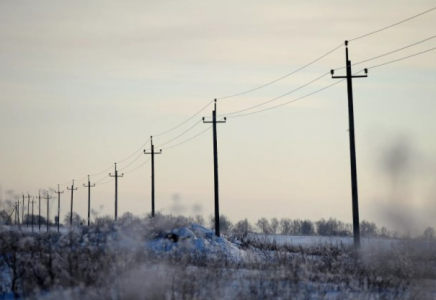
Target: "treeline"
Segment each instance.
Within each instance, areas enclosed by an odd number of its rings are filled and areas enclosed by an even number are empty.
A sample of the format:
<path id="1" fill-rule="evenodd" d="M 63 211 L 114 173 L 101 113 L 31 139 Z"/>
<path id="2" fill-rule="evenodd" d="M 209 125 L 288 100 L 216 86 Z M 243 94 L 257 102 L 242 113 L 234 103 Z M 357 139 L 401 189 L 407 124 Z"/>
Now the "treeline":
<path id="1" fill-rule="evenodd" d="M 229 234 L 246 235 L 250 233 L 273 234 L 291 235 L 312 236 L 316 235 L 321 236 L 339 236 L 344 237 L 353 235 L 353 229 L 352 224 L 343 222 L 334 218 L 324 219 L 313 221 L 307 219 L 273 218 L 269 219 L 265 218 L 258 219 L 254 224 L 245 219 L 234 223 L 225 215 L 220 215 L 220 231 L 224 234 Z M 211 214 L 207 220 L 201 215 L 191 216 L 187 217 L 183 216 L 164 215 L 158 212 L 155 218 L 160 225 L 168 229 L 172 227 L 182 227 L 194 223 L 213 229 L 215 228 L 215 222 L 214 218 Z M 379 228 L 375 223 L 363 220 L 360 224 L 360 232 L 362 237 L 389 237 L 393 238 L 406 237 L 397 232 L 389 230 L 384 226 Z M 91 223 L 96 225 L 109 224 L 113 221 L 113 216 L 102 216 L 94 218 Z M 73 213 L 72 222 L 74 226 L 85 226 L 88 222 L 76 213 Z M 0 224 L 14 223 L 5 210 L 0 210 Z M 432 227 L 428 227 L 424 231 L 421 237 L 427 239 L 434 239 L 436 234 Z M 141 219 L 128 212 L 119 218 L 130 222 L 134 222 Z M 25 213 L 23 225 L 32 224 L 32 216 Z M 69 226 L 71 214 L 67 213 L 64 218 L 64 225 Z M 33 216 L 33 224 L 39 224 L 38 216 Z M 46 225 L 46 219 L 40 216 L 41 225 Z"/>
<path id="2" fill-rule="evenodd" d="M 233 224 L 226 215 L 220 215 L 220 228 L 223 233 L 232 234 L 245 235 L 249 233 L 276 234 L 309 236 L 313 235 L 324 236 L 340 236 L 344 237 L 353 235 L 353 229 L 352 224 L 340 221 L 334 218 L 322 219 L 316 221 L 284 218 L 281 219 L 273 218 L 269 220 L 265 218 L 260 218 L 253 224 L 246 219 L 237 222 Z M 406 235 L 402 235 L 396 231 L 392 231 L 383 226 L 379 228 L 375 223 L 364 220 L 360 222 L 360 233 L 362 237 L 388 237 L 393 238 L 410 237 Z M 424 231 L 420 238 L 429 239 L 434 239 L 436 236 L 434 228 L 428 226 Z M 211 215 L 209 218 L 209 227 L 214 229 L 214 219 Z"/>
<path id="3" fill-rule="evenodd" d="M 301 235 L 308 236 L 312 235 L 329 236 L 352 236 L 353 232 L 352 224 L 346 223 L 333 218 L 327 220 L 323 219 L 316 221 L 296 219 L 283 218 L 281 219 L 273 218 L 269 220 L 265 218 L 258 219 L 256 223 L 252 224 L 246 219 L 239 221 L 233 225 L 226 216 L 220 216 L 220 224 L 224 220 L 225 226 L 220 227 L 230 231 L 241 234 L 250 233 L 275 234 L 290 235 Z M 384 237 L 397 237 L 398 233 L 389 231 L 387 228 L 383 227 L 379 228 L 374 222 L 362 221 L 360 224 L 360 231 L 362 236 L 367 237 L 383 236 Z M 211 222 L 214 220 L 211 217 Z"/>

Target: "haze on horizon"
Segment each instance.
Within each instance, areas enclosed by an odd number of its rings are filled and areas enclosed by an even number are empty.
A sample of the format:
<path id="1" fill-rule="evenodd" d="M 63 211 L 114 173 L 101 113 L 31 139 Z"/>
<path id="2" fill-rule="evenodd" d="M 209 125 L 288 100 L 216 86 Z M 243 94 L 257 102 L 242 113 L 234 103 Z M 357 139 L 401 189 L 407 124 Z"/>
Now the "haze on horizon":
<path id="1" fill-rule="evenodd" d="M 4 199 L 7 190 L 34 195 L 41 189 L 55 188 L 62 183 L 62 218 L 68 211 L 70 195 L 66 188 L 74 178 L 77 186 L 82 186 L 88 174 L 103 173 L 90 179 L 98 185 L 92 191 L 92 207 L 100 215 L 113 215 L 114 185 L 105 179 L 114 162 L 121 161 L 140 149 L 132 158 L 119 164 L 119 170 L 130 170 L 147 160 L 140 147 L 149 137 L 165 131 L 186 120 L 212 100 L 252 89 L 289 73 L 324 54 L 347 40 L 400 21 L 434 6 L 434 1 L 402 1 L 328 2 L 323 1 L 274 3 L 263 1 L 178 2 L 130 1 L 59 2 L 42 0 L 37 2 L 5 1 L 0 3 L 0 104 L 0 137 L 2 141 L 0 179 Z M 351 198 L 346 84 L 340 83 L 328 90 L 280 108 L 249 116 L 229 119 L 218 127 L 221 212 L 234 221 L 246 218 L 253 222 L 262 217 L 316 219 L 333 217 L 351 223 Z M 369 71 L 369 78 L 353 80 L 354 95 L 360 218 L 389 226 L 421 233 L 425 226 L 436 226 L 436 160 L 435 121 L 436 63 L 434 51 L 387 66 Z M 207 216 L 213 212 L 213 187 L 212 132 L 207 132 L 185 144 L 166 150 L 156 158 L 156 210 L 165 213 Z M 350 43 L 350 59 L 355 63 L 433 36 L 436 20 L 434 11 L 374 35 Z M 303 71 L 262 89 L 236 97 L 218 100 L 218 113 L 224 115 L 268 100 L 290 91 L 327 72 L 345 65 L 343 47 Z M 150 212 L 150 163 L 119 179 L 119 215 L 128 211 L 138 215 Z M 436 47 L 436 38 L 409 49 L 355 67 L 354 71 Z M 156 147 L 173 139 L 211 113 L 210 107 L 176 130 L 154 138 Z M 284 103 L 334 82 L 329 75 L 313 84 L 276 102 Z M 87 209 L 87 190 L 81 187 L 75 194 L 75 211 L 84 217 Z M 207 125 L 201 124 L 167 146 L 181 142 L 205 129 Z"/>

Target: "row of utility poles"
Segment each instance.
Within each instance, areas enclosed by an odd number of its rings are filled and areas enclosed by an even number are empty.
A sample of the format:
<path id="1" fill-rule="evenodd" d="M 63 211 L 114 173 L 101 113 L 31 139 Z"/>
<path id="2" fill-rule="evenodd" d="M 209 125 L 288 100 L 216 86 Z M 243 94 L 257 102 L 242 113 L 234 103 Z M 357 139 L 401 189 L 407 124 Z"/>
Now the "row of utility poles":
<path id="1" fill-rule="evenodd" d="M 353 226 L 354 244 L 356 248 L 360 248 L 360 238 L 359 217 L 358 196 L 357 173 L 355 134 L 352 79 L 367 77 L 367 69 L 365 69 L 365 75 L 352 75 L 352 64 L 349 58 L 348 43 L 349 42 L 345 41 L 346 76 L 334 76 L 334 70 L 331 70 L 332 79 L 346 79 L 347 83 L 348 105 L 349 139 L 351 174 L 352 206 Z M 219 210 L 219 187 L 218 164 L 217 124 L 226 123 L 226 117 L 222 120 L 217 121 L 217 101 L 215 98 L 212 114 L 212 120 L 207 122 L 203 116 L 203 123 L 212 124 L 213 130 L 213 154 L 214 176 L 214 202 L 215 232 L 216 236 L 220 237 Z M 154 156 L 157 154 L 162 154 L 162 150 L 156 152 L 154 148 L 153 137 L 151 137 L 151 149 L 148 153 L 145 149 L 144 154 L 151 155 L 151 216 L 155 217 L 155 171 Z M 117 220 L 118 212 L 118 178 L 124 177 L 124 173 L 119 176 L 115 162 L 115 173 L 108 176 L 115 178 L 115 220 Z M 88 227 L 90 224 L 91 188 L 96 185 L 91 183 L 88 175 L 88 184 L 82 185 L 88 188 Z M 78 189 L 74 187 L 74 179 L 70 189 L 71 191 L 71 207 L 70 224 L 72 224 L 73 200 L 73 192 Z M 58 230 L 59 232 L 60 214 L 60 195 L 64 191 L 60 191 L 58 186 L 58 220 Z M 45 199 L 47 199 L 47 223 L 49 219 L 49 201 L 50 197 L 48 193 Z M 17 211 L 16 216 L 19 220 L 19 202 L 13 207 Z M 22 196 L 23 203 L 22 208 L 22 218 L 24 221 L 24 193 Z M 30 196 L 28 193 L 28 204 L 30 200 Z M 39 195 L 39 202 L 41 197 Z"/>

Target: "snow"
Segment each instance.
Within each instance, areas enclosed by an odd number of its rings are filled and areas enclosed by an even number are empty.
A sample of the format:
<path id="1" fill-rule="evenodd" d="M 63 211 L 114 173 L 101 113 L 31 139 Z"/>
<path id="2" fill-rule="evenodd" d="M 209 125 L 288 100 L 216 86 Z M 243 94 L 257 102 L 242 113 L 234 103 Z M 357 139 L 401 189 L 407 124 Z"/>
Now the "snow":
<path id="1" fill-rule="evenodd" d="M 251 237 L 254 238 L 262 238 L 266 239 L 271 242 L 274 242 L 279 245 L 292 245 L 296 246 L 309 247 L 319 245 L 332 245 L 336 246 L 343 245 L 348 245 L 350 246 L 354 244 L 354 240 L 353 237 L 325 236 L 301 236 L 279 235 L 274 235 L 252 234 Z M 372 237 L 370 238 L 361 238 L 361 245 L 363 250 L 370 249 L 375 247 L 379 249 L 388 249 L 399 244 L 403 241 L 399 239 Z"/>
<path id="2" fill-rule="evenodd" d="M 222 237 L 216 237 L 215 232 L 207 228 L 197 224 L 192 224 L 188 227 L 177 228 L 161 234 L 156 238 L 150 241 L 146 242 L 146 247 L 156 253 L 175 252 L 179 252 L 201 254 L 206 254 L 211 257 L 224 257 L 232 262 L 236 262 L 246 257 L 246 252 L 238 247 L 237 244 L 229 242 L 228 240 Z M 174 241 L 174 234 L 176 237 L 176 241 Z"/>

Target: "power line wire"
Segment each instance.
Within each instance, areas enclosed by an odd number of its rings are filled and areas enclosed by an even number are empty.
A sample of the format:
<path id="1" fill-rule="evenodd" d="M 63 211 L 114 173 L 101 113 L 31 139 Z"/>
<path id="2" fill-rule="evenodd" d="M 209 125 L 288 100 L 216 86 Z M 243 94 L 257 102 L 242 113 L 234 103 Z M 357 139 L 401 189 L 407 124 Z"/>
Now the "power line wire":
<path id="1" fill-rule="evenodd" d="M 148 163 L 151 159 L 152 158 L 147 159 L 146 161 L 134 168 L 123 173 L 125 174 L 130 173 L 138 169 Z"/>
<path id="2" fill-rule="evenodd" d="M 207 128 L 196 135 L 184 141 L 169 147 L 163 148 L 162 148 L 163 150 L 168 149 L 170 149 L 181 145 L 188 142 L 197 137 L 201 135 L 213 127 L 211 126 Z"/>
<path id="3" fill-rule="evenodd" d="M 120 169 L 120 171 L 124 170 L 125 169 L 131 165 L 141 157 L 143 156 L 143 152 L 140 152 L 138 156 L 132 161 L 127 165 Z"/>
<path id="4" fill-rule="evenodd" d="M 94 182 L 94 184 L 100 183 L 104 180 L 109 177 L 108 175 L 102 178 L 97 181 Z M 111 178 L 110 181 L 112 180 Z"/>
<path id="5" fill-rule="evenodd" d="M 411 44 L 405 46 L 391 51 L 385 53 L 374 57 L 357 62 L 352 64 L 352 66 L 358 65 L 366 62 L 380 58 L 406 49 L 412 47 L 430 40 L 436 38 L 436 34 L 432 36 L 427 38 Z M 347 68 L 345 67 L 334 68 L 335 71 Z"/>
<path id="6" fill-rule="evenodd" d="M 329 85 L 317 90 L 313 92 L 293 100 L 282 103 L 278 105 L 274 106 L 261 110 L 233 116 L 227 117 L 230 118 L 234 118 L 246 116 L 259 113 L 270 110 L 289 104 L 303 99 L 320 92 L 333 86 L 345 80 L 346 79 L 342 79 L 342 80 L 337 81 L 332 84 Z"/>
<path id="7" fill-rule="evenodd" d="M 191 130 L 200 123 L 203 121 L 201 120 L 199 120 L 199 121 L 185 131 L 181 133 L 181 134 L 170 140 L 156 147 L 158 147 L 159 148 L 165 145 L 166 145 L 182 136 Z"/>
<path id="8" fill-rule="evenodd" d="M 217 98 L 218 100 L 223 99 L 230 98 L 242 95 L 258 90 L 262 88 L 270 85 L 277 82 L 298 72 L 327 56 L 338 49 L 343 45 L 341 44 L 318 58 L 296 70 L 290 73 L 272 81 L 252 89 L 219 98 Z M 390 25 L 382 28 L 348 40 L 349 42 L 358 40 L 371 35 L 381 32 L 385 30 L 406 22 L 430 12 L 436 9 L 436 6 L 430 9 L 413 16 Z"/>
<path id="9" fill-rule="evenodd" d="M 104 182 L 98 183 L 98 186 L 100 186 L 108 183 L 114 180 L 111 179 L 109 180 L 108 180 Z M 97 187 L 97 182 L 95 183 L 96 185 Z"/>
<path id="10" fill-rule="evenodd" d="M 428 52 L 436 50 L 436 47 L 434 47 L 429 49 L 410 55 L 397 59 L 383 63 L 369 67 L 368 69 L 372 69 L 376 68 L 390 64 L 397 62 L 413 57 L 424 54 Z"/>
<path id="11" fill-rule="evenodd" d="M 329 74 L 329 72 L 326 73 L 318 77 L 299 87 L 293 90 L 274 98 L 256 105 L 240 110 L 225 114 L 219 115 L 222 116 L 229 116 L 256 108 L 272 102 L 280 99 L 297 91 L 319 80 Z"/>
<path id="12" fill-rule="evenodd" d="M 246 116 L 259 113 L 280 107 L 300 100 L 320 92 L 333 86 L 345 80 L 346 79 L 342 79 L 342 80 L 336 82 L 320 89 L 301 97 L 281 104 L 271 107 L 258 111 L 238 115 L 234 116 L 230 116 L 227 118 L 234 118 Z M 372 69 L 387 65 L 407 59 L 413 57 L 424 54 L 428 52 L 436 50 L 436 47 L 435 47 L 410 55 L 397 59 L 376 65 L 370 67 L 367 69 Z M 356 75 L 362 72 L 363 70 L 359 71 L 353 75 Z"/>
<path id="13" fill-rule="evenodd" d="M 406 22 L 413 19 L 423 15 L 432 11 L 436 9 L 436 7 L 434 7 L 430 9 L 415 15 L 408 18 L 382 28 L 368 33 L 349 40 L 348 40 L 349 42 L 357 40 L 380 32 L 398 25 Z"/>
<path id="14" fill-rule="evenodd" d="M 290 73 L 272 81 L 252 89 L 239 93 L 222 97 L 221 98 L 217 98 L 217 100 L 220 100 L 234 97 L 246 94 L 260 89 L 270 85 L 290 76 L 304 69 L 318 61 L 332 53 L 343 46 L 343 44 L 340 44 L 340 45 L 331 50 L 319 57 L 309 63 Z"/>
<path id="15" fill-rule="evenodd" d="M 192 119 L 208 107 L 214 100 L 212 100 L 206 104 L 203 108 L 198 111 L 193 115 L 186 120 L 174 127 L 166 131 L 162 132 L 158 134 L 155 134 L 152 136 L 157 137 L 163 135 L 172 131 L 178 128 L 186 123 Z"/>
<path id="16" fill-rule="evenodd" d="M 270 85 L 294 74 L 302 70 L 320 60 L 340 48 L 343 45 L 341 44 L 323 55 L 298 69 L 288 74 L 277 79 L 252 89 L 239 93 L 222 97 L 216 99 L 224 99 L 238 96 L 249 93 Z M 425 11 L 398 22 L 368 33 L 349 40 L 349 42 L 358 40 L 383 31 L 396 26 L 428 13 L 436 9 L 436 7 L 434 7 Z M 416 45 L 434 38 L 435 36 L 431 37 L 421 41 L 375 57 L 355 63 L 354 65 L 360 64 L 372 60 L 397 52 Z M 213 101 L 213 100 L 188 119 L 174 127 L 166 131 L 153 135 L 156 137 L 166 134 L 180 127 L 189 121 L 209 106 Z M 421 52 L 388 62 L 373 66 L 370 68 L 375 68 L 386 65 L 419 55 L 435 50 L 436 47 Z M 231 114 L 237 113 L 252 109 L 273 101 L 285 96 L 293 92 L 293 91 L 287 93 L 269 101 L 243 110 L 230 113 Z M 230 116 L 230 118 L 238 117 L 257 113 L 275 108 L 284 105 L 280 103 L 280 105 L 254 112 L 235 116 Z M 119 163 L 123 162 L 131 158 L 147 144 L 150 139 L 148 139 L 139 149 L 126 158 L 117 162 Z M 299 98 L 291 102 L 293 102 L 302 99 L 317 92 L 321 91 L 334 85 L 333 84 L 315 92 Z M 98 173 L 92 174 L 89 176 L 96 176 L 108 171 L 112 168 L 112 166 Z M 192 139 L 192 138 L 170 147 L 164 148 L 167 149 L 172 148 L 182 144 Z M 177 137 L 162 145 L 164 145 L 176 139 L 194 127 L 197 123 L 195 125 Z M 84 181 L 87 177 L 77 180 L 77 182 Z M 69 181 L 61 185 L 63 186 L 68 185 Z M 206 130 L 193 137 L 194 138 L 206 131 Z M 129 164 L 130 165 L 140 157 L 139 157 Z M 305 87 L 303 86 L 297 89 Z M 315 81 L 319 79 L 318 77 Z"/>
<path id="17" fill-rule="evenodd" d="M 122 160 L 118 161 L 117 160 L 117 164 L 121 163 L 129 159 L 135 155 L 138 151 L 141 151 L 142 153 L 142 149 L 149 143 L 150 139 L 150 137 L 139 149 L 132 153 L 133 154 L 128 157 Z"/>

